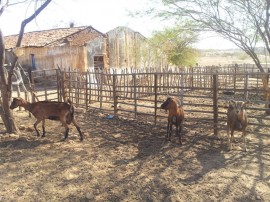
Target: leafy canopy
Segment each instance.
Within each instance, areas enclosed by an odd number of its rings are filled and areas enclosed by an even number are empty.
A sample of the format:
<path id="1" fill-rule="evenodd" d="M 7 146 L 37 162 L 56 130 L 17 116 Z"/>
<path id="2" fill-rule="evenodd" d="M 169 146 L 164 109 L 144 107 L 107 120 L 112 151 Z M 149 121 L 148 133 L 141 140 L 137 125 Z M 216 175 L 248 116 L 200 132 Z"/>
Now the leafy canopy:
<path id="1" fill-rule="evenodd" d="M 168 58 L 167 59 L 170 64 L 178 66 L 183 66 L 194 65 L 196 62 L 197 53 L 195 49 L 192 48 L 192 44 L 197 41 L 197 37 L 192 31 L 180 29 L 179 27 L 175 27 L 171 28 L 166 28 L 161 31 L 157 31 L 153 32 L 153 36 L 149 40 L 150 45 L 161 52 L 166 54 Z M 157 51 L 155 55 L 159 54 Z"/>

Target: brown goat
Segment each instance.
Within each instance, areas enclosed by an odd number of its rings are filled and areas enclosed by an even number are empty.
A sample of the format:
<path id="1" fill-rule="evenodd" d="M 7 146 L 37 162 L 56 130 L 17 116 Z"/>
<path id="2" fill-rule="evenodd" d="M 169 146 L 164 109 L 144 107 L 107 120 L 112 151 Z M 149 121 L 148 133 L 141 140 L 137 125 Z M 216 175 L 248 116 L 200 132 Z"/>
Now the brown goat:
<path id="1" fill-rule="evenodd" d="M 69 102 L 62 102 L 44 101 L 40 101 L 32 103 L 30 103 L 25 100 L 21 98 L 14 98 L 10 106 L 10 110 L 20 106 L 24 108 L 33 114 L 37 120 L 34 124 L 34 127 L 37 133 L 37 137 L 41 135 L 37 129 L 37 125 L 42 121 L 42 125 L 43 133 L 42 137 L 45 137 L 45 119 L 55 120 L 59 120 L 65 128 L 66 129 L 64 139 L 68 138 L 69 127 L 68 126 L 71 122 L 74 124 L 78 131 L 80 135 L 80 140 L 82 141 L 83 140 L 83 136 L 81 132 L 80 128 L 76 122 L 74 116 L 74 108 L 70 100 L 67 101 Z"/>
<path id="2" fill-rule="evenodd" d="M 179 139 L 179 143 L 182 144 L 182 136 L 181 134 L 183 129 L 184 115 L 184 110 L 182 106 L 178 106 L 177 102 L 175 99 L 175 98 L 168 97 L 166 101 L 161 105 L 161 109 L 164 109 L 169 111 L 168 116 L 167 132 L 166 139 L 170 141 L 171 141 L 172 126 L 175 125 L 176 129 L 176 137 L 177 135 Z"/>
<path id="3" fill-rule="evenodd" d="M 232 148 L 232 142 L 234 138 L 234 131 L 242 131 L 242 136 L 244 143 L 244 149 L 246 152 L 246 130 L 248 123 L 248 117 L 245 108 L 247 102 L 237 101 L 231 100 L 227 111 L 227 124 L 228 148 L 230 151 Z"/>

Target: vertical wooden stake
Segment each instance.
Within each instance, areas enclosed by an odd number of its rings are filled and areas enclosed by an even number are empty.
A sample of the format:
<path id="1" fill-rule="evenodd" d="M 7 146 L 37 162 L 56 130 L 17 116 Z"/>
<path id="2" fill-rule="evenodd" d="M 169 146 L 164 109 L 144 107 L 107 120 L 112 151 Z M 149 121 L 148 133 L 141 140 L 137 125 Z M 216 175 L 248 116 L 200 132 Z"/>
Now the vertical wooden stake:
<path id="1" fill-rule="evenodd" d="M 134 87 L 133 85 L 134 93 L 133 92 L 134 97 L 134 105 L 135 103 L 134 107 L 135 113 L 134 115 L 136 120 L 137 116 L 137 101 L 136 86 L 136 74 L 133 74 L 132 77 L 133 77 L 132 81 L 133 79 L 133 83 Z"/>
<path id="2" fill-rule="evenodd" d="M 154 114 L 155 114 L 154 120 L 155 126 L 157 123 L 157 87 L 158 89 L 157 85 L 158 81 L 157 83 L 158 76 L 155 72 L 154 77 L 154 89 L 155 99 L 154 97 L 155 101 L 154 102 L 155 106 L 154 110 L 155 110 Z"/>
<path id="3" fill-rule="evenodd" d="M 48 100 L 47 89 L 47 77 L 45 69 L 44 71 L 44 80 L 42 81 L 44 81 L 45 95 L 45 100 Z"/>
<path id="4" fill-rule="evenodd" d="M 61 90 L 61 86 L 59 77 L 59 73 L 60 73 L 62 72 L 58 69 L 55 70 L 56 74 L 56 78 L 57 82 L 56 80 L 57 90 L 57 98 L 59 102 L 63 101 L 61 99 L 61 93 L 62 95 Z"/>
<path id="5" fill-rule="evenodd" d="M 100 83 L 100 110 L 102 110 L 102 104 L 103 96 L 102 98 L 103 94 L 103 82 L 102 78 L 103 74 L 102 76 L 103 73 L 100 73 L 100 78 L 101 76 Z"/>
<path id="6" fill-rule="evenodd" d="M 245 79 L 244 94 L 244 99 L 247 100 L 248 98 L 248 84 L 249 76 L 247 70 L 245 73 Z"/>
<path id="7" fill-rule="evenodd" d="M 236 93 L 236 74 L 237 70 L 235 66 L 233 79 L 234 87 L 234 93 Z"/>
<path id="8" fill-rule="evenodd" d="M 181 78 L 180 79 L 180 100 L 182 106 L 184 102 L 184 100 L 183 102 L 184 92 L 184 78 L 183 74 L 180 74 Z"/>
<path id="9" fill-rule="evenodd" d="M 118 98 L 118 96 L 116 90 L 116 76 L 118 75 L 114 74 L 113 75 L 113 92 L 114 106 L 114 115 L 118 114 L 117 113 Z"/>
<path id="10" fill-rule="evenodd" d="M 66 92 L 65 86 L 66 84 L 65 85 L 66 79 L 66 73 L 64 70 L 61 75 L 61 85 L 62 91 L 61 89 L 62 93 L 63 101 L 66 102 L 67 101 Z"/>
<path id="11" fill-rule="evenodd" d="M 72 101 L 73 103 L 73 95 L 71 99 L 71 88 L 72 90 L 71 85 L 71 70 L 69 66 L 69 87 L 68 85 L 69 89 L 69 97 Z"/>
<path id="12" fill-rule="evenodd" d="M 193 79 L 194 73 L 193 68 L 191 68 L 191 86 L 193 89 L 194 85 L 194 80 L 193 82 L 194 77 Z"/>
<path id="13" fill-rule="evenodd" d="M 91 80 L 92 73 L 90 71 L 88 72 L 89 78 L 89 83 L 88 81 L 89 85 L 89 104 L 91 104 L 92 96 L 91 97 L 92 93 L 92 80 L 94 81 L 94 79 L 93 79 Z"/>
<path id="14" fill-rule="evenodd" d="M 218 135 L 218 125 L 217 127 L 218 123 L 218 76 L 215 72 L 213 75 L 213 104 L 214 120 L 214 135 Z"/>
<path id="15" fill-rule="evenodd" d="M 84 80 L 86 81 L 85 86 L 85 100 L 86 110 L 88 110 L 88 70 L 85 74 L 86 79 Z"/>

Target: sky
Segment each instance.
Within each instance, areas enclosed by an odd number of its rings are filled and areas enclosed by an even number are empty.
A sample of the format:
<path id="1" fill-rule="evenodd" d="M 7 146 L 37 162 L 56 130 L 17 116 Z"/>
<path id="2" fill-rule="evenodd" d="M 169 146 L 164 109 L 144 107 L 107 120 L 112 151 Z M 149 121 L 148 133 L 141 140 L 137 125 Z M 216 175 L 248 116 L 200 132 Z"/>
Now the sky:
<path id="1" fill-rule="evenodd" d="M 160 20 L 143 17 L 133 17 L 129 16 L 129 11 L 139 10 L 145 8 L 146 0 L 53 0 L 38 16 L 37 18 L 26 26 L 25 32 L 36 31 L 48 29 L 68 27 L 70 22 L 74 22 L 76 26 L 88 26 L 90 25 L 94 28 L 104 33 L 105 33 L 119 26 L 125 26 L 141 33 L 146 37 L 150 37 L 152 32 L 156 30 L 161 30 L 168 25 L 168 22 L 164 22 Z M 12 6 L 7 9 L 0 18 L 0 28 L 5 36 L 19 33 L 21 21 L 34 13 L 34 7 L 27 4 L 19 4 L 21 5 Z M 213 34 L 202 34 L 199 38 L 200 41 L 195 45 L 196 48 L 203 49 L 223 49 L 236 48 L 233 44 Z"/>

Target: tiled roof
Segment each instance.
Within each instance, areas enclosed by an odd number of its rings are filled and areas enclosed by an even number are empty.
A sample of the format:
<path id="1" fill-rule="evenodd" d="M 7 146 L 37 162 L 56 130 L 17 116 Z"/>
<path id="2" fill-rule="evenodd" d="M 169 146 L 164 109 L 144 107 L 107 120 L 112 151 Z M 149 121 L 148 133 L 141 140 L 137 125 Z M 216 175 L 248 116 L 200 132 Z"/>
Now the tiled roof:
<path id="1" fill-rule="evenodd" d="M 68 36 L 52 42 L 53 43 L 48 43 L 47 46 L 59 46 L 63 44 L 68 43 L 72 46 L 81 46 L 85 45 L 85 43 L 90 41 L 94 39 L 99 36 L 106 37 L 106 35 L 98 31 L 91 27 L 88 27 L 80 31 L 74 33 Z"/>
<path id="2" fill-rule="evenodd" d="M 56 45 L 54 46 L 60 45 L 60 42 L 66 42 L 64 43 L 71 42 L 72 40 L 72 45 L 84 45 L 84 44 L 88 39 L 88 41 L 94 38 L 99 34 L 103 35 L 102 33 L 94 29 L 93 27 L 89 26 L 84 26 L 80 27 L 66 28 L 62 28 L 47 30 L 39 31 L 24 33 L 23 39 L 22 42 L 21 47 L 38 47 Z M 7 49 L 15 47 L 17 42 L 18 36 L 19 35 L 9 35 L 11 36 L 6 36 L 4 37 L 5 43 L 5 48 Z M 84 37 L 77 34 L 84 30 L 86 30 L 89 35 L 90 36 Z M 75 37 L 78 36 L 78 38 Z"/>

